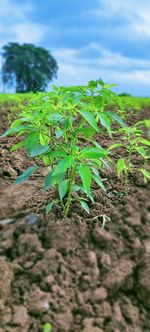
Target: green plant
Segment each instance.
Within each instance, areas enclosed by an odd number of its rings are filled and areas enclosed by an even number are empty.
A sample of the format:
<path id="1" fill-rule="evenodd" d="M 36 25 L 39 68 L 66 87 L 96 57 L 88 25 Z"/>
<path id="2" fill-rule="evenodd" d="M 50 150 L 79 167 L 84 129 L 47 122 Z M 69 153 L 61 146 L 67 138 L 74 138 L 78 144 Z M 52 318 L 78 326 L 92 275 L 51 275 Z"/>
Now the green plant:
<path id="1" fill-rule="evenodd" d="M 34 101 L 23 107 L 22 111 L 17 120 L 14 121 L 11 126 L 1 137 L 14 134 L 18 136 L 25 136 L 20 142 L 13 146 L 13 150 L 23 147 L 31 158 L 36 157 L 38 162 L 42 160 L 43 166 L 36 165 L 29 168 L 17 178 L 16 183 L 20 183 L 28 179 L 32 173 L 41 167 L 47 167 L 47 173 L 44 183 L 44 189 L 49 190 L 53 185 L 57 190 L 59 197 L 54 198 L 46 207 L 47 214 L 51 210 L 54 204 L 59 202 L 66 217 L 68 215 L 72 202 L 79 202 L 86 212 L 89 213 L 88 201 L 94 202 L 94 197 L 92 191 L 92 181 L 96 182 L 102 190 L 106 190 L 100 175 L 103 168 L 108 167 L 111 160 L 108 149 L 102 147 L 95 138 L 96 134 L 101 134 L 105 129 L 110 137 L 112 133 L 111 124 L 114 121 L 124 127 L 125 125 L 121 118 L 116 114 L 106 109 L 107 104 L 119 103 L 118 96 L 109 89 L 112 85 L 106 85 L 100 80 L 98 81 L 90 81 L 87 86 L 69 87 L 59 87 L 53 86 L 53 91 L 43 96 L 43 94 L 35 96 Z"/>
<path id="2" fill-rule="evenodd" d="M 123 135 L 122 136 L 122 142 L 113 145 L 109 147 L 109 150 L 119 147 L 123 147 L 124 150 L 125 148 L 125 157 L 120 157 L 117 162 L 117 173 L 119 178 L 122 173 L 126 174 L 125 175 L 125 187 L 127 192 L 128 190 L 128 185 L 129 173 L 136 167 L 137 170 L 137 166 L 134 166 L 134 163 L 133 156 L 138 154 L 142 157 L 143 161 L 143 167 L 139 168 L 138 169 L 139 173 L 140 171 L 144 177 L 144 182 L 146 183 L 150 178 L 150 174 L 146 168 L 147 167 L 147 163 L 150 158 L 149 154 L 148 147 L 150 147 L 150 143 L 147 139 L 143 138 L 143 132 L 140 128 L 139 130 L 139 125 L 141 125 L 141 122 L 137 122 L 134 126 L 128 127 L 130 126 L 125 126 L 119 129 L 118 132 Z"/>

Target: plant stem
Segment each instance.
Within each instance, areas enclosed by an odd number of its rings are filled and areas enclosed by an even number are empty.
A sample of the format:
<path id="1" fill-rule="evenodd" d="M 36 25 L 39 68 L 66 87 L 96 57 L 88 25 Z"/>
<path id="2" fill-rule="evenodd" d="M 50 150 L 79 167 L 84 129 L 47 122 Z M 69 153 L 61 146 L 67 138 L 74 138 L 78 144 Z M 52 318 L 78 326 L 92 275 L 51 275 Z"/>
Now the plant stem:
<path id="1" fill-rule="evenodd" d="M 75 164 L 72 168 L 71 170 L 69 184 L 68 194 L 67 201 L 64 211 L 65 218 L 66 217 L 67 217 L 70 207 L 71 203 L 71 199 L 72 191 L 74 182 L 75 172 L 76 174 L 76 169 L 77 165 Z"/>

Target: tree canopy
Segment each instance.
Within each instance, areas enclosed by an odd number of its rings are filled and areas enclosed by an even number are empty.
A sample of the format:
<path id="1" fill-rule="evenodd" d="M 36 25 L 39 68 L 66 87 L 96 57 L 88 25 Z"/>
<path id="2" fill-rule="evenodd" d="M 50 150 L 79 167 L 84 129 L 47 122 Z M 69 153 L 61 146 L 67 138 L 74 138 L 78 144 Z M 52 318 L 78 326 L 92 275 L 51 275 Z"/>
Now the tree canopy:
<path id="1" fill-rule="evenodd" d="M 41 47 L 37 47 L 32 44 L 26 44 L 20 45 L 17 43 L 9 43 L 3 47 L 3 64 L 2 71 L 3 83 L 6 85 L 15 85 L 16 89 L 16 92 L 28 92 L 45 91 L 46 88 L 49 82 L 56 76 L 58 68 L 57 62 L 50 52 Z"/>

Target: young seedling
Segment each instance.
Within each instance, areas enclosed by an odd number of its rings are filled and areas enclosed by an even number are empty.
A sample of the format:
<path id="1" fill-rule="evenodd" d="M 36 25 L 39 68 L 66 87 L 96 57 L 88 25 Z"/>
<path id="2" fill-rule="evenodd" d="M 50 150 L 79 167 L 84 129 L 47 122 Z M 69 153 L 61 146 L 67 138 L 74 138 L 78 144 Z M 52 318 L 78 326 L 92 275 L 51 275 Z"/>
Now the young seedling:
<path id="1" fill-rule="evenodd" d="M 64 215 L 67 217 L 71 206 L 74 201 L 79 202 L 85 211 L 89 213 L 88 201 L 94 202 L 94 197 L 92 191 L 92 182 L 94 181 L 99 185 L 102 190 L 106 190 L 100 175 L 103 168 L 108 167 L 110 159 L 108 149 L 104 149 L 95 139 L 95 134 L 100 134 L 105 130 L 111 137 L 111 122 L 115 121 L 124 127 L 122 119 L 116 114 L 110 111 L 105 110 L 106 102 L 110 104 L 118 101 L 118 97 L 100 80 L 98 81 L 90 81 L 88 85 L 80 87 L 62 87 L 58 88 L 54 85 L 54 90 L 44 96 L 40 94 L 29 105 L 24 107 L 21 113 L 11 126 L 1 137 L 14 134 L 23 137 L 22 141 L 13 146 L 13 150 L 23 147 L 31 158 L 36 157 L 37 163 L 40 159 L 47 168 L 47 174 L 44 181 L 44 189 L 48 190 L 53 186 L 57 189 L 58 197 L 54 198 L 46 207 L 47 213 L 51 211 L 52 207 L 59 202 L 62 208 Z M 30 167 L 17 178 L 16 184 L 27 180 L 36 171 L 42 166 L 37 165 Z"/>
<path id="2" fill-rule="evenodd" d="M 118 130 L 119 134 L 123 134 L 122 139 L 122 143 L 115 144 L 109 147 L 109 150 L 119 147 L 123 147 L 125 150 L 125 157 L 122 157 L 118 159 L 117 164 L 117 173 L 119 178 L 122 173 L 126 174 L 125 175 L 125 188 L 126 192 L 128 191 L 129 173 L 136 167 L 137 170 L 137 168 L 134 164 L 133 157 L 133 155 L 137 154 L 141 156 L 143 159 L 143 168 L 138 168 L 138 170 L 138 171 L 142 173 L 144 177 L 144 182 L 147 182 L 148 179 L 150 179 L 150 173 L 146 170 L 147 162 L 150 157 L 148 153 L 148 147 L 150 147 L 150 142 L 146 139 L 144 139 L 142 135 L 144 133 L 138 127 L 138 123 L 131 127 L 125 126 Z"/>

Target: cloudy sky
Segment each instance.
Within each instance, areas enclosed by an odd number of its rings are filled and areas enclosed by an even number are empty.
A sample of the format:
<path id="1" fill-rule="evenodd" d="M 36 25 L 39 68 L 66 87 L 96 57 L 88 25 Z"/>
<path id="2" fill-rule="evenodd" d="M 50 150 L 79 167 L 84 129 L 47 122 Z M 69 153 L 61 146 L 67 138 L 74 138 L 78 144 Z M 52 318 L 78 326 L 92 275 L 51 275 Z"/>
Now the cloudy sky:
<path id="1" fill-rule="evenodd" d="M 102 78 L 106 83 L 117 83 L 116 92 L 128 92 L 137 95 L 150 96 L 150 0 L 54 0 L 0 0 L 0 50 L 7 42 L 30 43 L 49 49 L 57 61 L 59 66 L 59 70 L 57 79 L 54 83 L 60 85 L 64 84 L 67 85 L 86 84 L 89 80 Z"/>

